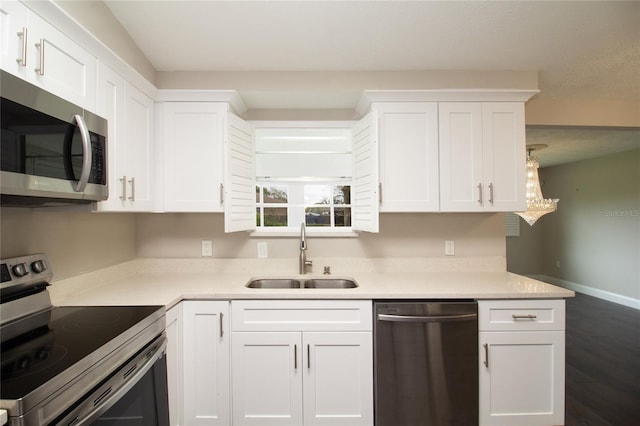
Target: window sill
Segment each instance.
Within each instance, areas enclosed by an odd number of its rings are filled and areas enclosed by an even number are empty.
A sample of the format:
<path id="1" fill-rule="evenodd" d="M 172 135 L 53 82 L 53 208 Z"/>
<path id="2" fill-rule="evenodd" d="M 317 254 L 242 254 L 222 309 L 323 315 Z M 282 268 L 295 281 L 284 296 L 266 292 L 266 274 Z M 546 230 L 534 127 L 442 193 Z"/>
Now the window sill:
<path id="1" fill-rule="evenodd" d="M 358 233 L 350 228 L 340 229 L 336 228 L 328 229 L 321 229 L 310 227 L 306 227 L 305 230 L 306 236 L 315 238 L 319 237 L 324 238 L 351 238 L 360 236 Z M 249 233 L 250 237 L 262 238 L 281 237 L 291 237 L 300 238 L 300 228 L 282 227 L 283 228 L 265 229 L 257 229 Z"/>

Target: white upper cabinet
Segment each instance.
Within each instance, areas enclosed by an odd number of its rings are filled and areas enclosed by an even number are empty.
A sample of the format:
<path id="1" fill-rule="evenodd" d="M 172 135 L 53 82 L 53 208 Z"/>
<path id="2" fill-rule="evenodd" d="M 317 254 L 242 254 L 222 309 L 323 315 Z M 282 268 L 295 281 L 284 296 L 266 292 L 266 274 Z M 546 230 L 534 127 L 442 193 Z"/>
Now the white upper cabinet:
<path id="1" fill-rule="evenodd" d="M 2 69 L 20 77 L 60 97 L 94 112 L 96 105 L 95 91 L 96 83 L 96 58 L 64 34 L 17 1 L 3 1 L 0 7 L 0 16 L 2 40 L 1 46 Z"/>
<path id="2" fill-rule="evenodd" d="M 437 212 L 439 208 L 439 170 L 438 147 L 438 104 L 434 102 L 382 102 L 371 105 L 378 115 L 378 121 L 380 188 L 380 212 Z"/>
<path id="3" fill-rule="evenodd" d="M 378 156 L 377 133 L 377 112 L 373 109 L 353 127 L 352 134 L 353 164 L 353 186 L 351 194 L 352 212 L 352 228 L 358 231 L 379 232 L 378 177 Z"/>
<path id="4" fill-rule="evenodd" d="M 182 96 L 167 92 L 160 95 L 164 99 L 180 98 L 156 103 L 157 139 L 161 168 L 157 174 L 161 187 L 161 200 L 157 205 L 159 211 L 174 212 L 225 212 L 225 232 L 231 232 L 255 229 L 256 224 L 254 131 L 251 125 L 231 112 L 230 102 L 204 101 L 184 101 Z"/>
<path id="5" fill-rule="evenodd" d="M 521 211 L 526 209 L 525 186 L 526 182 L 524 108 L 524 102 L 440 102 L 439 107 L 440 170 L 440 210 L 445 212 L 464 211 Z"/>
<path id="6" fill-rule="evenodd" d="M 0 5 L 0 52 L 1 68 L 6 71 L 22 78 L 26 80 L 27 69 L 27 65 L 31 65 L 28 56 L 29 51 L 32 47 L 29 43 L 29 30 L 27 22 L 28 9 L 21 3 L 17 1 L 3 1 Z"/>
<path id="7" fill-rule="evenodd" d="M 158 142 L 162 145 L 164 169 L 162 179 L 164 198 L 163 210 L 169 212 L 223 212 L 222 195 L 223 169 L 222 154 L 225 118 L 228 113 L 228 104 L 220 102 L 164 102 L 156 105 L 159 134 Z"/>
<path id="8" fill-rule="evenodd" d="M 154 201 L 152 167 L 154 151 L 153 136 L 153 101 L 142 92 L 104 65 L 99 64 L 97 113 L 108 120 L 108 138 L 109 196 L 108 200 L 96 203 L 96 211 L 124 211 L 147 212 L 154 210 Z"/>
<path id="9" fill-rule="evenodd" d="M 497 102 L 495 103 L 483 103 L 483 152 L 483 168 L 486 181 L 493 182 L 493 187 L 490 191 L 491 202 L 490 209 L 494 211 L 526 211 L 526 145 L 524 107 L 524 103 L 519 102 Z"/>

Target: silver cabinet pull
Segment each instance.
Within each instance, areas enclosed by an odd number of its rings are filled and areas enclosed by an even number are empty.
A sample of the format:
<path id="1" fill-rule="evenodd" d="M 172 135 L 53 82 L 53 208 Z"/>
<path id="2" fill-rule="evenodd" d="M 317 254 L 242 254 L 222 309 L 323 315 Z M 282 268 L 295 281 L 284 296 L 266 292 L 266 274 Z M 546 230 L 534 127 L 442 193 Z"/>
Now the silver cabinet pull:
<path id="1" fill-rule="evenodd" d="M 219 193 L 220 204 L 223 204 L 224 202 L 224 184 L 221 183 L 220 186 L 220 195 Z"/>
<path id="2" fill-rule="evenodd" d="M 489 186 L 489 203 L 492 204 L 494 203 L 494 187 L 493 183 L 490 183 Z"/>
<path id="3" fill-rule="evenodd" d="M 379 193 L 379 204 L 382 204 L 382 182 L 379 183 L 379 189 L 378 187 Z"/>
<path id="4" fill-rule="evenodd" d="M 482 185 L 480 182 L 477 186 L 479 195 L 478 202 L 478 203 L 482 205 L 483 203 L 483 192 Z"/>
<path id="5" fill-rule="evenodd" d="M 44 76 L 45 72 L 45 69 L 44 64 L 45 60 L 44 45 L 45 47 L 44 39 L 40 39 L 40 42 L 35 44 L 36 47 L 39 48 L 39 56 L 40 62 L 39 67 L 34 70 L 41 76 Z"/>
<path id="6" fill-rule="evenodd" d="M 294 369 L 297 369 L 297 344 L 294 344 Z"/>
<path id="7" fill-rule="evenodd" d="M 28 43 L 27 28 L 23 26 L 22 31 L 21 31 L 17 33 L 18 36 L 22 38 L 22 49 L 21 58 L 16 59 L 17 62 L 22 66 L 26 66 L 27 64 L 27 45 Z"/>
<path id="8" fill-rule="evenodd" d="M 90 176 L 92 161 L 92 150 L 89 132 L 85 122 L 82 116 L 78 114 L 74 114 L 73 119 L 76 123 L 80 131 L 81 136 L 83 153 L 81 174 L 75 188 L 75 192 L 83 192 L 89 180 Z"/>
<path id="9" fill-rule="evenodd" d="M 132 177 L 129 181 L 131 184 L 131 195 L 128 200 L 135 201 L 135 177 Z"/>
<path id="10" fill-rule="evenodd" d="M 512 318 L 515 320 L 524 319 L 536 320 L 537 316 L 533 314 L 517 315 L 519 314 L 512 314 Z"/>
<path id="11" fill-rule="evenodd" d="M 483 362 L 486 368 L 490 367 L 489 366 L 489 351 L 488 344 L 483 344 L 483 345 L 485 353 L 485 359 Z"/>
<path id="12" fill-rule="evenodd" d="M 223 315 L 225 315 L 221 312 L 219 315 L 219 324 L 220 330 L 219 328 L 220 334 L 220 338 L 222 338 L 224 334 L 223 325 Z"/>
<path id="13" fill-rule="evenodd" d="M 119 198 L 124 201 L 126 201 L 127 197 L 127 182 L 126 175 L 122 175 L 124 176 L 120 179 L 120 182 L 122 182 L 122 194 Z"/>
<path id="14" fill-rule="evenodd" d="M 310 344 L 308 344 L 307 347 L 307 368 L 309 369 L 311 368 L 310 357 Z"/>

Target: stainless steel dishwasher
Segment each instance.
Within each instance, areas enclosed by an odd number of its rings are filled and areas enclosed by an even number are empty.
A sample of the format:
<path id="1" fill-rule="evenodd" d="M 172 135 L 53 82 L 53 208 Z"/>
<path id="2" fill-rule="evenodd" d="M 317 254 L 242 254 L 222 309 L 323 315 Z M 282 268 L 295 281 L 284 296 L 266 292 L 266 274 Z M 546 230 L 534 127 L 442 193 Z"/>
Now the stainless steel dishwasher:
<path id="1" fill-rule="evenodd" d="M 478 425 L 478 342 L 477 307 L 476 301 L 413 301 L 409 302 L 375 301 L 374 306 L 374 338 L 375 426 Z"/>

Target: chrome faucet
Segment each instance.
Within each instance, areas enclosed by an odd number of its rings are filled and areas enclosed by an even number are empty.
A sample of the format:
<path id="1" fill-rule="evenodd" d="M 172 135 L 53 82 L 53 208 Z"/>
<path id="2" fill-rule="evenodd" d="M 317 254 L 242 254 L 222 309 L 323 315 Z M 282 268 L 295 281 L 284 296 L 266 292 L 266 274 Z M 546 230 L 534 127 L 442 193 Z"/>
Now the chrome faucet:
<path id="1" fill-rule="evenodd" d="M 312 261 L 308 261 L 306 258 L 306 248 L 307 250 L 306 241 L 306 231 L 305 224 L 303 221 L 301 224 L 300 248 L 299 261 L 299 274 L 304 275 L 306 272 L 306 267 L 312 265 Z"/>

